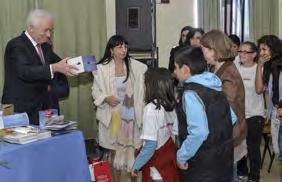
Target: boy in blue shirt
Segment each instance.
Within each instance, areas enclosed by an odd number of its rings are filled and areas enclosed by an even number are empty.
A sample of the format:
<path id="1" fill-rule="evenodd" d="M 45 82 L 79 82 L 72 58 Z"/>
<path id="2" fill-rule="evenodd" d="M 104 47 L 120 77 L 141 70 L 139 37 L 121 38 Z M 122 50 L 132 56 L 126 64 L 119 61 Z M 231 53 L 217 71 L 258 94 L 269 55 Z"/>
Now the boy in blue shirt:
<path id="1" fill-rule="evenodd" d="M 181 93 L 180 102 L 183 107 L 178 107 L 179 135 L 180 148 L 177 152 L 177 160 L 178 166 L 181 170 L 180 173 L 181 181 L 199 181 L 212 182 L 216 181 L 220 182 L 229 181 L 232 176 L 233 170 L 233 154 L 232 131 L 233 125 L 237 119 L 222 91 L 220 79 L 214 74 L 209 72 L 205 72 L 206 68 L 206 63 L 201 48 L 184 48 L 176 56 L 175 68 L 174 72 L 177 78 L 183 85 L 183 93 Z"/>

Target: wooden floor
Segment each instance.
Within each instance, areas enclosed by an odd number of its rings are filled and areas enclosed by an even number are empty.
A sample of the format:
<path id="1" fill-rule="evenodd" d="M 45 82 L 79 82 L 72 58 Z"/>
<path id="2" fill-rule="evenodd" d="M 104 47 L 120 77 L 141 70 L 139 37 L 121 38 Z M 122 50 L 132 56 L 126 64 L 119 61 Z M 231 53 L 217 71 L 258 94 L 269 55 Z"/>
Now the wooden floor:
<path id="1" fill-rule="evenodd" d="M 274 160 L 270 173 L 267 172 L 268 165 L 269 161 L 269 158 L 266 159 L 264 164 L 268 164 L 266 165 L 264 165 L 262 170 L 261 173 L 261 182 L 282 182 L 281 179 L 282 181 L 282 167 L 280 163 L 277 159 Z"/>
<path id="2" fill-rule="evenodd" d="M 264 163 L 263 167 L 261 171 L 261 178 L 260 182 L 282 182 L 282 166 L 277 159 L 274 160 L 270 173 L 267 172 L 267 170 L 269 162 L 269 157 L 267 156 Z M 121 182 L 130 182 L 129 178 L 124 174 L 123 173 Z M 140 181 L 139 179 L 138 181 Z"/>
<path id="3" fill-rule="evenodd" d="M 265 159 L 264 164 L 263 162 L 263 167 L 261 171 L 261 182 L 282 182 L 282 164 L 278 159 L 277 157 L 275 158 L 271 168 L 270 172 L 267 171 L 270 163 L 270 158 L 267 152 Z M 263 148 L 264 144 L 262 140 L 262 142 L 261 151 L 263 151 Z"/>
<path id="4" fill-rule="evenodd" d="M 282 167 L 278 166 L 280 165 L 278 160 L 276 159 L 274 162 L 270 172 L 269 174 L 267 171 L 268 166 L 266 165 L 264 165 L 262 170 L 261 173 L 261 178 L 260 182 L 282 182 Z M 123 173 L 121 182 L 130 182 L 129 178 L 124 174 Z M 265 159 L 265 164 L 269 162 L 269 159 Z M 140 181 L 142 180 L 137 180 Z"/>
<path id="5" fill-rule="evenodd" d="M 270 159 L 268 152 L 265 157 L 265 159 L 262 170 L 261 171 L 261 182 L 282 182 L 282 163 L 280 162 L 279 162 L 277 158 L 275 158 L 271 169 L 269 174 L 267 171 L 269 165 Z M 123 173 L 122 175 L 121 182 L 130 182 L 129 177 L 127 174 Z M 264 144 L 264 140 L 262 140 L 261 149 L 262 152 L 263 150 Z M 138 181 L 141 181 L 141 176 Z M 91 149 L 90 151 L 94 151 L 91 147 Z M 271 145 L 271 149 L 272 151 L 272 147 Z M 88 152 L 90 153 L 92 152 Z"/>
<path id="6" fill-rule="evenodd" d="M 268 152 L 265 157 L 265 159 L 262 170 L 261 171 L 261 178 L 260 182 L 282 182 L 282 163 L 278 161 L 277 157 L 275 158 L 271 168 L 270 172 L 267 171 L 270 161 L 270 156 L 269 158 Z M 126 174 L 124 174 L 123 173 L 121 182 L 130 182 L 130 181 Z M 261 151 L 263 151 L 264 142 L 262 140 Z"/>
<path id="7" fill-rule="evenodd" d="M 277 158 L 275 159 L 271 168 L 270 173 L 267 172 L 268 166 L 270 160 L 268 155 L 266 155 L 266 156 L 263 167 L 261 171 L 261 178 L 260 182 L 282 182 L 282 165 L 277 159 Z M 125 175 L 127 174 L 123 174 L 122 177 L 122 182 L 130 182 L 129 178 Z"/>

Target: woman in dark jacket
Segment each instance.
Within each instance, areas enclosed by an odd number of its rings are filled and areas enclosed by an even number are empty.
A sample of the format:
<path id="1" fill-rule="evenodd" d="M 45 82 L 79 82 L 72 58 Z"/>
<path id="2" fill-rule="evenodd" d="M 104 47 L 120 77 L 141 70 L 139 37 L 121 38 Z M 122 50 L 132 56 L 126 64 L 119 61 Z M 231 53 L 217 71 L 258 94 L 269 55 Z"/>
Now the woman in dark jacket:
<path id="1" fill-rule="evenodd" d="M 188 33 L 194 29 L 190 26 L 186 26 L 181 29 L 180 37 L 179 41 L 178 46 L 172 48 L 170 52 L 170 56 L 168 68 L 171 73 L 175 72 L 174 71 L 175 65 L 174 67 L 175 60 L 174 62 L 175 53 L 181 48 L 185 46 L 185 44 L 186 38 Z"/>

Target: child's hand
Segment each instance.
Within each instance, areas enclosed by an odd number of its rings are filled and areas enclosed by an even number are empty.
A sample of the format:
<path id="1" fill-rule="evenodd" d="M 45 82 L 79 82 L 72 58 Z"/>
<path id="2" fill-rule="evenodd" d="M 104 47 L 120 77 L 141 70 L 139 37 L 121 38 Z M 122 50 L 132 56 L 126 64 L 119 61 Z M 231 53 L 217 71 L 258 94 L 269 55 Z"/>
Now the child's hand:
<path id="1" fill-rule="evenodd" d="M 183 170 L 187 170 L 188 168 L 188 163 L 187 162 L 183 164 L 180 164 L 178 161 L 177 163 L 178 167 Z"/>
<path id="2" fill-rule="evenodd" d="M 131 171 L 131 176 L 133 177 L 137 177 L 138 175 L 138 171 L 133 169 Z"/>

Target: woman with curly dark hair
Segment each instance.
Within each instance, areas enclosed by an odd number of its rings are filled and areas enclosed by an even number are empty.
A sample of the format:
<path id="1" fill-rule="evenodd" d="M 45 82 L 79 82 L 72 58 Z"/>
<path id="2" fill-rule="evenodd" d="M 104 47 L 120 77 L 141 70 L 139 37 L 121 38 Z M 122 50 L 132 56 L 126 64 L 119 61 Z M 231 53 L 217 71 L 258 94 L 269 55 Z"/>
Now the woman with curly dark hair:
<path id="1" fill-rule="evenodd" d="M 282 145 L 278 146 L 278 134 L 280 139 L 282 136 L 282 131 L 279 133 L 280 123 L 279 117 L 281 117 L 279 106 L 279 103 L 282 99 L 282 84 L 279 82 L 282 81 L 281 75 L 280 73 L 282 69 L 282 59 L 281 40 L 277 36 L 273 35 L 266 35 L 261 37 L 258 41 L 259 52 L 259 56 L 257 69 L 256 76 L 256 89 L 257 93 L 261 93 L 265 92 L 267 100 L 267 118 L 271 120 L 271 130 L 273 147 L 276 154 L 280 153 L 280 159 L 281 157 L 281 153 Z M 280 147 L 280 152 L 278 151 Z"/>

